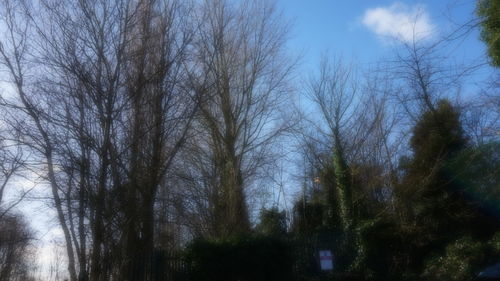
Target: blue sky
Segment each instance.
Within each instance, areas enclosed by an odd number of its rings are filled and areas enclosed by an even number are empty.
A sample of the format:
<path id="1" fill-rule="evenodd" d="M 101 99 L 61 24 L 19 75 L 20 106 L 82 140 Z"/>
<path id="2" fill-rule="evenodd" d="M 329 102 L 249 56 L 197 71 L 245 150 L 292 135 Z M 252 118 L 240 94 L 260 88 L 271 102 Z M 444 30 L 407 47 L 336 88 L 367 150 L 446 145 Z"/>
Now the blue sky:
<path id="1" fill-rule="evenodd" d="M 386 36 L 396 34 L 404 29 L 405 16 L 413 19 L 418 12 L 417 20 L 421 23 L 420 27 L 425 30 L 430 28 L 429 40 L 435 39 L 447 34 L 458 26 L 473 18 L 476 1 L 472 0 L 401 1 L 335 0 L 278 0 L 278 7 L 283 10 L 285 17 L 292 20 L 293 25 L 290 44 L 291 51 L 295 54 L 302 54 L 301 67 L 303 71 L 308 71 L 310 67 L 314 67 L 321 53 L 327 50 L 332 54 L 354 59 L 359 63 L 372 63 L 384 57 L 389 57 L 394 45 L 389 44 Z M 484 45 L 479 39 L 479 33 L 475 30 L 469 34 L 456 50 L 455 56 L 460 59 L 477 57 L 484 54 Z"/>
<path id="2" fill-rule="evenodd" d="M 392 57 L 397 45 L 387 37 L 392 36 L 404 41 L 412 38 L 413 30 L 418 31 L 413 34 L 420 40 L 431 42 L 435 42 L 475 18 L 476 0 L 432 0 L 420 1 L 405 0 L 399 1 L 385 0 L 277 0 L 278 8 L 283 11 L 285 18 L 292 21 L 292 26 L 289 47 L 292 54 L 301 56 L 298 72 L 299 79 L 307 79 L 310 73 L 317 69 L 320 56 L 328 50 L 328 55 L 341 56 L 348 61 L 352 60 L 355 65 L 365 67 Z M 485 45 L 481 42 L 478 29 L 474 29 L 465 36 L 453 42 L 444 52 L 459 63 L 474 63 L 485 62 Z M 461 89 L 463 95 L 471 97 L 478 94 L 478 85 L 496 70 L 486 65 L 473 75 L 465 78 Z M 302 110 L 314 112 L 307 100 L 301 99 Z"/>

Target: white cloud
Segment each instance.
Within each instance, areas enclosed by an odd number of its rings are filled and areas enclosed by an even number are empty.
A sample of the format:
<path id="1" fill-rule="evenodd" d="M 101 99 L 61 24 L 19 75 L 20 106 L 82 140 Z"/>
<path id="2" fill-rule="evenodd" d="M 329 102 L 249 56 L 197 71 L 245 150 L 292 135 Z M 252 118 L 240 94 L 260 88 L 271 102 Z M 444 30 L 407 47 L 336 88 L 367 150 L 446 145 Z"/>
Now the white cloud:
<path id="1" fill-rule="evenodd" d="M 435 32 L 435 28 L 431 21 L 428 13 L 424 5 L 418 4 L 410 7 L 404 4 L 397 2 L 388 7 L 378 7 L 366 10 L 362 19 L 362 23 L 379 37 L 395 39 L 405 42 L 419 41 L 432 38 Z"/>

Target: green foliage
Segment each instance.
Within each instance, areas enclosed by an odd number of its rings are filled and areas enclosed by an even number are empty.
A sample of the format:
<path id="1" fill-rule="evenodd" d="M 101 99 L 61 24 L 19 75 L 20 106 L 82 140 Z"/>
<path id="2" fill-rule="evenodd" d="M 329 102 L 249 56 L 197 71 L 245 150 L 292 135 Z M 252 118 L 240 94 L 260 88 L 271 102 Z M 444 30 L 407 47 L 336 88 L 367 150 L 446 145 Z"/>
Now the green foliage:
<path id="1" fill-rule="evenodd" d="M 455 177 L 459 172 L 445 169 L 445 164 L 464 149 L 467 142 L 464 136 L 458 112 L 447 100 L 441 100 L 436 109 L 425 112 L 414 128 L 410 144 L 414 153 L 412 158 L 405 167 L 405 175 L 402 182 L 397 188 L 396 193 L 406 209 L 401 212 L 405 214 L 407 223 L 418 225 L 417 229 L 422 231 L 421 236 L 429 243 L 445 238 L 447 233 L 452 233 L 462 227 L 465 219 L 469 218 L 469 209 L 462 195 L 462 191 Z"/>
<path id="2" fill-rule="evenodd" d="M 304 256 L 312 256 L 320 237 L 328 232 L 331 238 L 335 230 L 339 231 L 338 240 L 332 248 L 336 252 L 337 268 L 332 277 L 349 274 L 361 280 L 470 280 L 480 270 L 500 257 L 500 233 L 492 237 L 494 232 L 500 230 L 498 203 L 500 199 L 499 173 L 500 163 L 500 143 L 492 143 L 477 147 L 470 147 L 461 124 L 460 112 L 448 100 L 441 100 L 432 108 L 422 114 L 414 128 L 410 144 L 413 154 L 400 163 L 401 168 L 395 189 L 378 197 L 370 196 L 369 191 L 387 189 L 387 182 L 378 181 L 376 176 L 382 173 L 384 167 L 362 163 L 346 163 L 340 150 L 334 150 L 332 164 L 323 171 L 321 179 L 322 191 L 314 201 L 299 200 L 295 206 L 294 230 L 300 230 L 303 240 L 310 243 L 309 247 L 304 247 Z M 307 268 L 317 267 L 314 260 L 304 258 L 302 267 Z"/>
<path id="3" fill-rule="evenodd" d="M 191 273 L 192 280 L 203 281 L 270 281 L 291 280 L 293 262 L 293 258 L 290 245 L 285 241 L 281 239 L 273 237 L 255 236 L 241 236 L 218 241 L 200 240 L 195 240 L 188 246 L 186 257 Z"/>
<path id="4" fill-rule="evenodd" d="M 428 260 L 427 262 L 422 276 L 427 280 L 462 281 L 472 280 L 477 274 L 485 263 L 486 257 L 486 251 L 485 246 L 482 242 L 475 240 L 469 236 L 461 237 L 447 246 L 443 255 L 434 257 Z"/>
<path id="5" fill-rule="evenodd" d="M 465 233 L 471 234 L 474 229 L 475 223 L 478 213 L 476 208 L 465 191 L 458 178 L 464 167 L 458 166 L 452 168 L 448 165 L 456 156 L 461 154 L 467 147 L 467 141 L 463 132 L 460 120 L 460 113 L 446 100 L 440 100 L 436 107 L 423 113 L 414 128 L 410 144 L 414 154 L 403 166 L 404 171 L 402 180 L 396 188 L 395 192 L 398 204 L 397 211 L 401 216 L 400 227 L 400 234 L 405 245 L 401 250 L 401 260 L 407 260 L 406 268 L 415 275 L 420 275 L 424 260 L 428 260 L 431 253 L 437 251 L 443 251 L 447 245 Z"/>
<path id="6" fill-rule="evenodd" d="M 500 256 L 500 232 L 496 232 L 488 243 L 492 251 L 494 256 Z"/>
<path id="7" fill-rule="evenodd" d="M 354 221 L 352 209 L 352 189 L 350 172 L 348 167 L 342 150 L 339 146 L 340 141 L 336 141 L 333 153 L 333 163 L 336 187 L 337 187 L 339 213 L 341 220 L 343 228 L 347 235 L 350 236 L 354 225 Z"/>
<path id="8" fill-rule="evenodd" d="M 299 236 L 310 236 L 323 226 L 323 219 L 325 207 L 321 202 L 309 201 L 302 197 L 295 202 L 294 207 L 294 212 L 292 228 L 293 233 Z"/>
<path id="9" fill-rule="evenodd" d="M 338 212 L 342 225 L 344 238 L 343 247 L 346 252 L 352 252 L 352 260 L 348 262 L 350 264 L 349 271 L 355 273 L 359 273 L 364 271 L 366 254 L 365 244 L 359 228 L 360 228 L 353 211 L 353 180 L 350 168 L 347 164 L 338 136 L 336 134 L 335 142 L 335 146 L 333 150 L 333 164 L 335 179 L 335 184 L 338 198 L 337 205 L 339 210 Z"/>
<path id="10" fill-rule="evenodd" d="M 413 134 L 410 143 L 412 149 L 414 153 L 413 163 L 414 169 L 423 169 L 424 172 L 427 172 L 434 167 L 436 161 L 446 159 L 452 157 L 465 148 L 467 142 L 465 138 L 460 120 L 460 114 L 448 100 L 440 100 L 436 109 L 425 112 L 420 118 L 413 130 Z"/>
<path id="11" fill-rule="evenodd" d="M 270 209 L 265 209 L 261 211 L 260 216 L 260 222 L 255 229 L 260 233 L 270 236 L 283 236 L 287 233 L 287 229 L 286 214 L 284 211 L 279 211 L 279 208 L 274 207 Z"/>
<path id="12" fill-rule="evenodd" d="M 324 206 L 324 225 L 331 229 L 341 229 L 342 225 L 341 217 L 339 213 L 339 205 L 338 194 L 336 184 L 335 171 L 333 165 L 328 165 L 321 171 L 321 197 L 321 201 Z"/>
<path id="13" fill-rule="evenodd" d="M 368 280 L 378 280 L 377 277 L 381 280 L 388 280 L 387 276 L 390 275 L 390 271 L 392 260 L 401 244 L 397 235 L 397 226 L 389 219 L 385 218 L 362 221 L 360 231 L 365 250 L 364 257 L 365 272 L 366 271 L 370 272 L 372 277 Z"/>
<path id="14" fill-rule="evenodd" d="M 492 142 L 478 147 L 474 147 L 466 149 L 446 165 L 448 170 L 461 172 L 456 176 L 460 184 L 471 197 L 487 209 L 490 214 L 497 215 L 500 213 L 498 202 L 500 202 L 500 142 Z"/>
<path id="15" fill-rule="evenodd" d="M 498 67 L 500 66 L 500 0 L 478 0 L 477 14 L 481 19 L 481 37 L 483 41 L 487 44 L 489 56 L 491 57 L 491 65 Z"/>

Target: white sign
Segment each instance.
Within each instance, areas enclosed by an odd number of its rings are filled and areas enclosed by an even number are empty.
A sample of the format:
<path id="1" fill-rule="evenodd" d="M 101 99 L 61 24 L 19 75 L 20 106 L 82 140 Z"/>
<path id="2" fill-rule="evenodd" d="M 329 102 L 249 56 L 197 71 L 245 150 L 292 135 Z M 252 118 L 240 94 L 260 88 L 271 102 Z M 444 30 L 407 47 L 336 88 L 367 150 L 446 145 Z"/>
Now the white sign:
<path id="1" fill-rule="evenodd" d="M 321 270 L 327 271 L 328 270 L 333 270 L 333 258 L 332 254 L 330 250 L 320 250 L 319 253 L 320 264 Z"/>

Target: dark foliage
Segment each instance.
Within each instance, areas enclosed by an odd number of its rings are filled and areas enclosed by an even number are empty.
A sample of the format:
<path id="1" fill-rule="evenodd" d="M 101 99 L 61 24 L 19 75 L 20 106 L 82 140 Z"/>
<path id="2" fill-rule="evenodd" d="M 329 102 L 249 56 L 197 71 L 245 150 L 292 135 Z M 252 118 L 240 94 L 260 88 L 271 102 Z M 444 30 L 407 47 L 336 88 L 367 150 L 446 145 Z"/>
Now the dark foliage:
<path id="1" fill-rule="evenodd" d="M 403 214 L 399 229 L 406 246 L 401 249 L 401 256 L 407 260 L 407 270 L 416 276 L 425 275 L 429 278 L 433 273 L 437 274 L 436 265 L 437 261 L 457 259 L 456 254 L 463 243 L 459 241 L 468 235 L 480 239 L 486 239 L 500 228 L 497 219 L 485 212 L 484 202 L 470 195 L 477 192 L 472 182 L 467 184 L 460 178 L 476 169 L 475 165 L 466 164 L 464 159 L 473 160 L 467 152 L 468 144 L 460 122 L 460 112 L 445 100 L 441 100 L 436 108 L 430 109 L 423 114 L 414 128 L 410 144 L 414 154 L 412 158 L 403 166 L 404 176 L 401 183 L 397 186 L 396 193 L 399 205 L 396 212 Z M 492 157 L 486 161 L 495 161 Z M 478 164 L 482 161 L 472 161 Z M 440 271 L 440 275 L 446 274 Z"/>
<path id="2" fill-rule="evenodd" d="M 323 225 L 324 219 L 323 220 L 326 207 L 321 202 L 311 201 L 303 197 L 296 201 L 294 208 L 294 214 L 292 226 L 292 231 L 296 234 L 300 236 L 309 236 L 316 232 L 319 227 L 320 229 Z"/>
<path id="3" fill-rule="evenodd" d="M 214 241 L 199 239 L 194 241 L 188 246 L 186 255 L 188 264 L 190 268 L 192 280 L 203 281 L 269 281 L 292 280 L 293 258 L 289 243 L 279 238 L 262 236 L 241 236 L 231 238 L 224 240 Z"/>
<path id="4" fill-rule="evenodd" d="M 362 267 L 354 272 L 350 266 L 355 249 L 350 251 L 341 243 L 343 235 L 338 218 L 341 213 L 338 206 L 339 195 L 335 192 L 335 175 L 332 168 L 325 169 L 321 181 L 323 189 L 315 194 L 314 200 L 300 199 L 295 203 L 293 229 L 296 239 L 297 261 L 304 280 L 333 280 L 338 277 L 344 280 L 351 277 L 355 280 L 440 280 L 470 280 L 484 267 L 498 259 L 493 235 L 500 230 L 500 222 L 498 218 L 499 186 L 498 170 L 500 166 L 499 143 L 492 143 L 478 147 L 469 145 L 460 120 L 460 111 L 447 100 L 441 100 L 432 108 L 423 113 L 414 127 L 410 144 L 413 154 L 400 163 L 399 179 L 395 179 L 395 188 L 393 192 L 384 192 L 384 183 L 373 180 L 379 167 L 360 164 L 351 164 L 353 205 L 354 218 L 357 222 L 355 230 L 359 238 L 356 247 L 363 247 Z M 320 241 L 334 241 L 327 246 L 334 251 L 336 256 L 336 267 L 331 276 L 318 274 L 316 252 L 322 247 Z"/>
<path id="5" fill-rule="evenodd" d="M 279 237 L 283 237 L 287 233 L 287 229 L 286 214 L 284 211 L 280 211 L 277 207 L 274 207 L 270 209 L 265 209 L 261 211 L 260 216 L 260 223 L 257 225 L 256 230 L 264 235 Z"/>
<path id="6" fill-rule="evenodd" d="M 21 280 L 28 280 L 31 267 L 29 262 L 30 254 L 30 248 L 32 240 L 32 234 L 25 221 L 21 216 L 12 214 L 3 214 L 0 218 L 0 281 Z M 0 214 L 2 214 L 2 210 L 0 210 Z"/>
<path id="7" fill-rule="evenodd" d="M 482 40 L 487 44 L 489 56 L 491 57 L 491 64 L 497 67 L 500 67 L 500 0 L 479 0 L 477 12 L 481 20 L 482 31 L 481 34 Z"/>
<path id="8" fill-rule="evenodd" d="M 465 148 L 467 142 L 463 133 L 459 118 L 459 114 L 448 101 L 442 100 L 436 109 L 431 109 L 423 114 L 414 128 L 410 144 L 414 154 L 405 168 L 405 175 L 401 183 L 396 190 L 401 208 L 405 216 L 403 229 L 419 233 L 414 245 L 420 253 L 415 257 L 417 261 L 422 258 L 419 254 L 426 254 L 428 250 L 440 248 L 459 233 L 467 229 L 467 223 L 471 222 L 474 216 L 473 212 L 457 182 L 455 174 L 459 171 L 452 171 L 445 169 L 445 165 Z"/>

